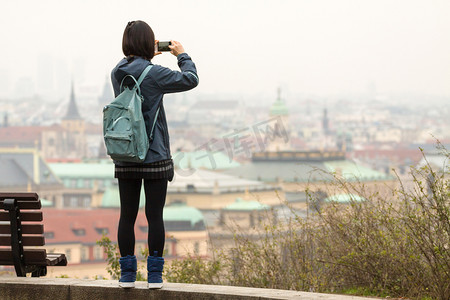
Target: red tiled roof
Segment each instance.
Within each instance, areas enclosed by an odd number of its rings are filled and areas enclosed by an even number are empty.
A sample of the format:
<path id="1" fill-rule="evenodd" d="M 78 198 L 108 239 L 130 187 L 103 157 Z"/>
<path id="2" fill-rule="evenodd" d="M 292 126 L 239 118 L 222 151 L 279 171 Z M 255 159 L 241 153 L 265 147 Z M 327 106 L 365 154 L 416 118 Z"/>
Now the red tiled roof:
<path id="1" fill-rule="evenodd" d="M 35 126 L 26 126 L 24 127 L 8 127 L 0 128 L 0 141 L 7 141 L 8 143 L 19 142 L 34 142 L 35 140 L 39 140 L 42 133 L 47 127 Z"/>
<path id="2" fill-rule="evenodd" d="M 46 244 L 77 243 L 90 244 L 94 244 L 102 238 L 102 229 L 107 229 L 107 235 L 113 242 L 117 242 L 117 229 L 119 218 L 119 209 L 68 209 L 62 210 L 51 208 L 43 208 L 44 230 L 47 233 L 53 232 L 53 238 L 46 238 Z M 147 232 L 142 231 L 139 226 L 147 226 L 145 213 L 140 210 L 136 223 L 135 233 L 136 241 L 147 242 Z M 73 229 L 86 231 L 84 235 L 76 235 Z"/>
<path id="3" fill-rule="evenodd" d="M 58 125 L 53 125 L 51 126 L 22 126 L 6 127 L 0 128 L 0 141 L 8 144 L 19 143 L 33 143 L 37 140 L 40 140 L 42 132 L 47 131 L 59 131 L 63 129 Z"/>
<path id="4" fill-rule="evenodd" d="M 79 163 L 83 161 L 82 159 L 78 158 L 47 158 L 44 160 L 48 163 Z"/>
<path id="5" fill-rule="evenodd" d="M 417 149 L 411 149 L 402 148 L 398 149 L 372 149 L 356 150 L 351 153 L 352 157 L 360 158 L 364 158 L 377 159 L 386 158 L 393 162 L 403 162 L 408 159 L 414 164 L 418 163 L 422 157 L 422 153 Z"/>

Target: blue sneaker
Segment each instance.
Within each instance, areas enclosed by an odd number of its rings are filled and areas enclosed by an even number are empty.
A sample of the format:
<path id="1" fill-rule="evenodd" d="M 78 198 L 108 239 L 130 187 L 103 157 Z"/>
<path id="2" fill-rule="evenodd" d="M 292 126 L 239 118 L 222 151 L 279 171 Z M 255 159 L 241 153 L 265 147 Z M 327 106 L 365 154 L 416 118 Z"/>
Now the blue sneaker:
<path id="1" fill-rule="evenodd" d="M 135 255 L 131 256 L 132 255 L 128 255 L 124 257 L 121 257 L 119 260 L 121 271 L 121 277 L 119 280 L 119 286 L 123 288 L 134 288 L 135 286 L 137 267 L 137 260 Z"/>
<path id="2" fill-rule="evenodd" d="M 147 259 L 148 281 L 148 288 L 153 289 L 157 289 L 162 288 L 163 285 L 162 274 L 164 263 L 164 258 L 162 257 L 158 257 L 157 255 L 158 251 L 154 251 L 154 256 L 149 256 Z"/>

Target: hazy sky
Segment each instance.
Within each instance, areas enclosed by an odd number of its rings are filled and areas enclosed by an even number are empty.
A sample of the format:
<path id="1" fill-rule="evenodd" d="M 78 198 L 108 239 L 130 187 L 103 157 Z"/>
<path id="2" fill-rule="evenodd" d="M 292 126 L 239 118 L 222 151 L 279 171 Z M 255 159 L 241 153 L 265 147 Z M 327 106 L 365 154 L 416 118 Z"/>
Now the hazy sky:
<path id="1" fill-rule="evenodd" d="M 87 90 L 101 87 L 110 71 L 122 57 L 121 46 L 122 34 L 127 21 L 139 19 L 148 22 L 160 40 L 175 39 L 180 41 L 197 65 L 201 84 L 196 93 L 275 94 L 279 85 L 291 93 L 306 93 L 326 95 L 344 92 L 364 92 L 373 83 L 380 93 L 403 92 L 423 93 L 450 96 L 450 1 L 416 0 L 353 0 L 265 1 L 261 0 L 191 1 L 92 1 L 81 0 L 73 1 L 52 0 L 28 1 L 2 1 L 0 24 L 1 48 L 0 89 L 11 92 L 20 91 L 16 84 L 19 78 L 38 93 L 42 90 L 65 90 L 72 76 L 77 86 Z M 154 59 L 154 63 L 176 68 L 176 59 L 168 53 Z"/>

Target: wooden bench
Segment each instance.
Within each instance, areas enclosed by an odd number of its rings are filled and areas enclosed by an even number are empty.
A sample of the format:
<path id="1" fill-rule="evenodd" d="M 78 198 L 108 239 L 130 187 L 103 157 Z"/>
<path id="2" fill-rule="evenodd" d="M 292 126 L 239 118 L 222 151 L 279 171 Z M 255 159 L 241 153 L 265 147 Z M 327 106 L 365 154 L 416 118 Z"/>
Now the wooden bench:
<path id="1" fill-rule="evenodd" d="M 47 266 L 67 266 L 67 260 L 64 254 L 59 254 L 47 253 L 45 249 L 39 248 L 30 248 L 30 246 L 43 246 L 45 243 L 43 222 L 43 214 L 41 210 L 41 203 L 36 193 L 0 193 L 0 247 L 0 265 L 14 265 L 17 276 L 21 277 L 25 277 L 27 273 L 32 273 L 32 277 L 46 276 L 47 272 Z"/>

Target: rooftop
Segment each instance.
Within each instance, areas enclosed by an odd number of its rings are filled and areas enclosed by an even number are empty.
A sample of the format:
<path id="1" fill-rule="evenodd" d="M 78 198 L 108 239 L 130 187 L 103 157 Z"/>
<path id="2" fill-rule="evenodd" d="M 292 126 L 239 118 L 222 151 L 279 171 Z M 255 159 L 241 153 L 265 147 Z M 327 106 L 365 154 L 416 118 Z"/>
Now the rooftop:
<path id="1" fill-rule="evenodd" d="M 236 200 L 234 203 L 230 204 L 224 208 L 224 210 L 233 211 L 248 211 L 261 210 L 265 210 L 270 208 L 270 206 L 268 205 L 263 204 L 257 201 L 248 201 L 244 200 L 241 198 L 236 198 Z"/>
<path id="2" fill-rule="evenodd" d="M 221 193 L 236 192 L 253 191 L 274 190 L 275 188 L 259 181 L 239 178 L 233 175 L 199 169 L 197 170 L 193 170 L 192 173 L 183 174 L 176 170 L 174 180 L 168 185 L 168 193 L 212 193 L 216 191 Z"/>
<path id="3" fill-rule="evenodd" d="M 221 152 L 209 152 L 205 150 L 197 150 L 199 151 L 185 152 L 177 152 L 173 153 L 173 158 L 175 167 L 184 170 L 191 168 L 196 169 L 221 170 L 229 169 L 236 167 L 240 165 L 239 163 L 231 159 L 225 154 Z"/>
<path id="4" fill-rule="evenodd" d="M 338 203 L 343 204 L 354 202 L 361 202 L 366 200 L 366 199 L 358 195 L 352 194 L 335 194 L 337 195 L 333 195 L 324 199 L 324 202 L 334 202 Z"/>
<path id="5" fill-rule="evenodd" d="M 38 184 L 43 185 L 60 184 L 60 180 L 51 170 L 35 149 L 28 149 L 0 148 L 0 186 L 26 186 L 29 184 Z"/>
<path id="6" fill-rule="evenodd" d="M 50 163 L 48 164 L 54 174 L 63 179 L 65 178 L 86 179 L 114 179 L 114 164 L 110 161 L 101 161 L 103 162 L 89 163 Z"/>
<path id="7" fill-rule="evenodd" d="M 185 221 L 190 222 L 190 226 L 192 227 L 200 222 L 204 222 L 204 217 L 200 210 L 194 207 L 188 206 L 184 203 L 180 202 L 176 202 L 166 205 L 163 211 L 163 218 L 165 222 L 176 221 Z M 113 185 L 107 188 L 103 196 L 102 201 L 101 208 L 120 208 L 120 198 L 118 189 L 118 185 Z M 143 188 L 141 190 L 140 203 L 139 207 L 142 208 L 145 206 L 145 194 Z M 141 223 L 138 222 L 141 226 L 146 224 L 144 219 Z M 185 229 L 187 230 L 190 228 L 186 227 Z"/>
<path id="8" fill-rule="evenodd" d="M 184 203 L 180 202 L 175 202 L 165 206 L 163 213 L 163 219 L 166 221 L 186 221 L 191 223 L 191 228 L 195 227 L 195 225 L 204 222 L 204 217 L 200 210 L 194 207 L 188 206 Z"/>
<path id="9" fill-rule="evenodd" d="M 63 210 L 51 208 L 43 208 L 43 218 L 44 228 L 46 235 L 46 245 L 54 244 L 73 243 L 94 244 L 101 239 L 103 232 L 114 242 L 117 241 L 117 226 L 119 218 L 119 211 L 110 209 L 67 209 Z M 147 232 L 140 230 L 135 230 L 136 241 L 146 241 L 147 237 Z M 144 214 L 139 214 L 136 223 L 146 223 L 146 219 Z"/>
<path id="10" fill-rule="evenodd" d="M 312 153 L 304 152 L 268 152 L 261 154 L 256 154 L 257 158 L 252 159 L 252 162 L 224 171 L 225 174 L 237 176 L 251 180 L 257 180 L 265 182 L 275 182 L 282 180 L 285 182 L 306 182 L 329 181 L 333 179 L 332 172 L 341 173 L 344 178 L 349 181 L 364 181 L 393 180 L 392 176 L 383 173 L 360 165 L 354 162 L 333 154 L 326 156 L 322 153 L 317 151 Z M 306 158 L 312 155 L 310 161 Z M 300 158 L 296 159 L 297 155 Z"/>
<path id="11" fill-rule="evenodd" d="M 101 206 L 103 208 L 119 208 L 120 206 L 120 200 L 119 189 L 117 184 L 112 184 L 112 185 L 106 188 L 104 193 L 102 197 Z M 139 207 L 142 208 L 145 206 L 145 194 L 143 189 L 141 189 Z"/>

